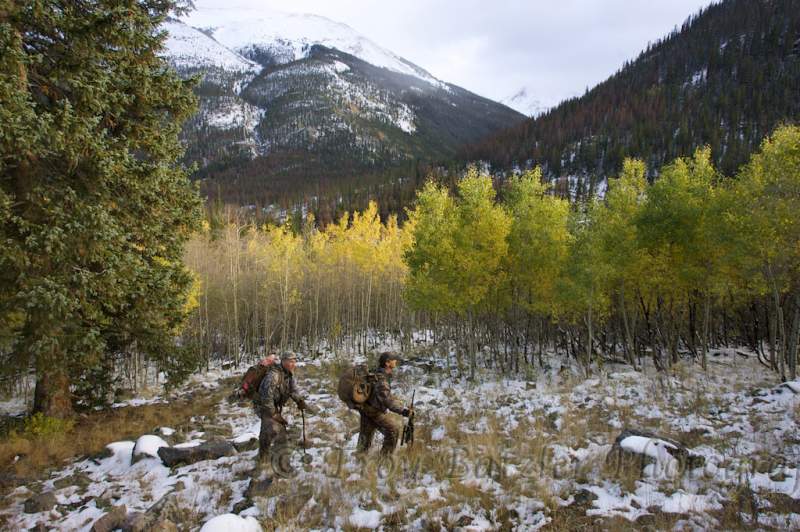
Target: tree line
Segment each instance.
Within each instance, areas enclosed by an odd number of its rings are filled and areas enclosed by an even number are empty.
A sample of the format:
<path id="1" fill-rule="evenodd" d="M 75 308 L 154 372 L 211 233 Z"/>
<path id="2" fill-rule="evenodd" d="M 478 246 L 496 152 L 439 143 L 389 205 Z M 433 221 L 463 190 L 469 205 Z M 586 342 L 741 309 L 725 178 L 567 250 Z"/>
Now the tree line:
<path id="1" fill-rule="evenodd" d="M 488 160 L 495 169 L 510 169 L 515 165 L 539 164 L 547 176 L 577 175 L 585 179 L 582 195 L 590 195 L 602 178 L 619 173 L 625 158 L 634 157 L 645 160 L 651 173 L 678 156 L 690 156 L 696 146 L 709 145 L 716 164 L 723 172 L 733 175 L 757 148 L 762 139 L 783 121 L 800 117 L 800 101 L 792 88 L 800 84 L 800 5 L 797 0 L 730 0 L 705 7 L 669 35 L 648 47 L 633 61 L 628 62 L 615 74 L 581 96 L 569 99 L 543 115 L 500 132 L 462 150 L 461 160 Z"/>
<path id="2" fill-rule="evenodd" d="M 573 204 L 553 193 L 537 169 L 497 183 L 474 167 L 451 189 L 432 180 L 422 187 L 401 228 L 393 215 L 381 223 L 376 204 L 320 229 L 310 216 L 300 228 L 230 224 L 197 235 L 188 247 L 187 266 L 196 273 L 201 287 L 200 306 L 186 332 L 208 357 L 221 353 L 236 358 L 276 345 L 306 348 L 323 345 L 366 351 L 384 334 L 410 345 L 413 330 L 432 330 L 437 342 L 453 347 L 458 368 L 474 376 L 478 363 L 513 372 L 527 365 L 545 364 L 544 353 L 555 351 L 574 358 L 585 367 L 617 360 L 639 367 L 647 356 L 662 371 L 688 355 L 706 368 L 710 349 L 721 346 L 748 346 L 766 366 L 784 378 L 795 378 L 800 318 L 800 147 L 800 128 L 787 126 L 777 129 L 735 176 L 724 176 L 713 164 L 710 148 L 699 148 L 691 158 L 679 158 L 659 170 L 660 177 L 650 185 L 644 162 L 628 158 L 604 197 Z"/>

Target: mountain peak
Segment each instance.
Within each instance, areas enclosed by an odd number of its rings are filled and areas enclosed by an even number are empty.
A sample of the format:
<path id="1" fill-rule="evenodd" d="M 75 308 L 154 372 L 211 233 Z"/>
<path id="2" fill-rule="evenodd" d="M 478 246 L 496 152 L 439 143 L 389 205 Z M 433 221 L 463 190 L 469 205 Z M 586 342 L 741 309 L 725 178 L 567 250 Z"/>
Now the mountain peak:
<path id="1" fill-rule="evenodd" d="M 420 67 L 375 43 L 348 25 L 319 15 L 287 13 L 266 8 L 252 9 L 229 9 L 219 8 L 193 11 L 184 18 L 184 22 L 203 31 L 228 48 L 256 61 L 269 64 L 284 64 L 307 57 L 313 45 L 320 45 L 347 53 L 373 65 L 399 73 L 413 76 L 439 88 L 447 90 L 448 86 Z"/>

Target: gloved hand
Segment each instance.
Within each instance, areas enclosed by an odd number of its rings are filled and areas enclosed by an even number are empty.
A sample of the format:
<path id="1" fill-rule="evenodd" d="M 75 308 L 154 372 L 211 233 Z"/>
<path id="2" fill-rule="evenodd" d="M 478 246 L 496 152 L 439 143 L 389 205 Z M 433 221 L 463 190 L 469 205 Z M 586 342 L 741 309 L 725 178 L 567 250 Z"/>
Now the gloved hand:
<path id="1" fill-rule="evenodd" d="M 319 413 L 318 409 L 312 405 L 309 404 L 305 401 L 301 399 L 297 404 L 298 408 L 308 414 L 315 415 Z"/>
<path id="2" fill-rule="evenodd" d="M 402 412 L 402 416 L 407 417 L 411 417 L 409 416 L 413 413 L 413 409 L 408 408 L 404 408 Z"/>

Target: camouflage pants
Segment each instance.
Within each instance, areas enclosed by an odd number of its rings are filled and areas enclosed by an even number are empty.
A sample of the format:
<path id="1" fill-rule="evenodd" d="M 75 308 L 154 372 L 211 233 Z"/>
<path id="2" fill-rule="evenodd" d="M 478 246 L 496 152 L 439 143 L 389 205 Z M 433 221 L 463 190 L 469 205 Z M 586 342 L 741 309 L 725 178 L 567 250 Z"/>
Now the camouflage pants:
<path id="1" fill-rule="evenodd" d="M 261 424 L 259 436 L 259 446 L 258 459 L 260 463 L 268 462 L 271 458 L 270 454 L 271 446 L 273 453 L 286 451 L 288 444 L 288 437 L 285 425 L 266 415 L 261 415 Z"/>
<path id="2" fill-rule="evenodd" d="M 376 430 L 380 432 L 383 436 L 383 442 L 381 450 L 382 454 L 387 455 L 391 454 L 394 450 L 397 444 L 400 428 L 388 412 L 366 412 L 360 409 L 360 430 L 356 452 L 365 453 L 371 446 L 373 437 Z"/>

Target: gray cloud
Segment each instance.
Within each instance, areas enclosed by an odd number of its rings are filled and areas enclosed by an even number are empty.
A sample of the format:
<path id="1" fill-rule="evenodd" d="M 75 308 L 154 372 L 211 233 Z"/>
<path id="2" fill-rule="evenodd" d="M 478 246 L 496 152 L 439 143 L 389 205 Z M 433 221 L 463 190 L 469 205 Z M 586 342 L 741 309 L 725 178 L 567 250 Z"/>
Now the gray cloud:
<path id="1" fill-rule="evenodd" d="M 349 25 L 372 40 L 431 72 L 434 76 L 498 101 L 524 87 L 545 104 L 552 105 L 565 98 L 579 94 L 611 75 L 627 60 L 635 58 L 648 42 L 655 42 L 711 1 L 707 0 L 528 0 L 513 0 L 490 2 L 483 0 L 407 0 L 396 4 L 377 0 L 350 0 L 332 1 L 310 0 L 195 0 L 199 9 L 212 8 L 226 10 L 264 7 L 275 10 L 318 14 Z"/>

